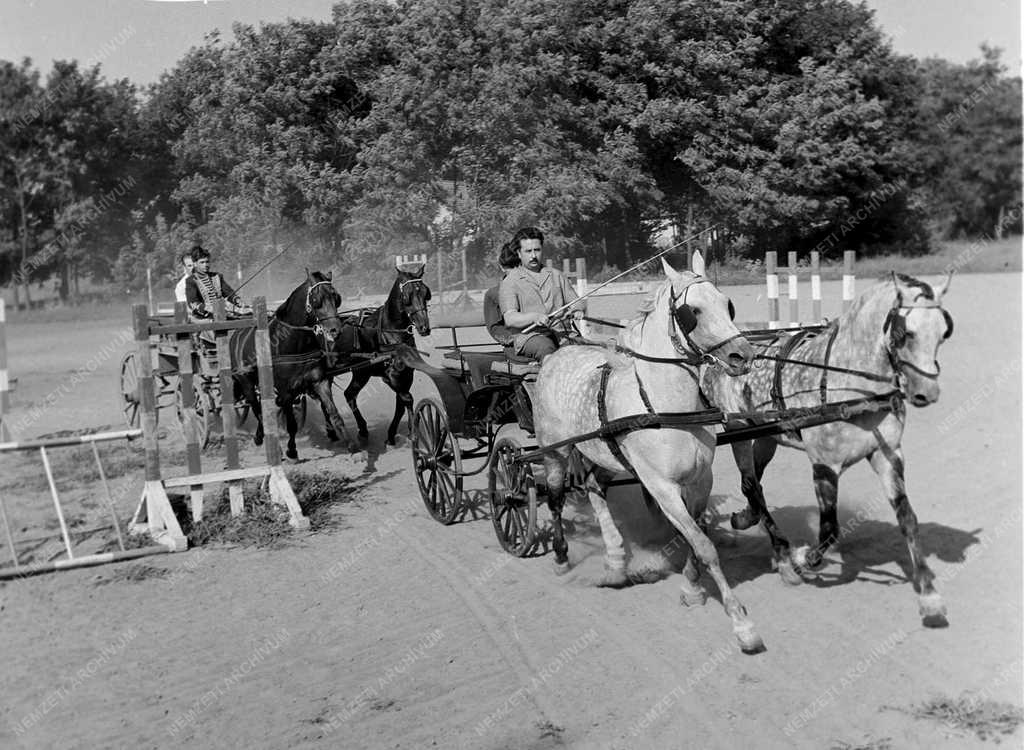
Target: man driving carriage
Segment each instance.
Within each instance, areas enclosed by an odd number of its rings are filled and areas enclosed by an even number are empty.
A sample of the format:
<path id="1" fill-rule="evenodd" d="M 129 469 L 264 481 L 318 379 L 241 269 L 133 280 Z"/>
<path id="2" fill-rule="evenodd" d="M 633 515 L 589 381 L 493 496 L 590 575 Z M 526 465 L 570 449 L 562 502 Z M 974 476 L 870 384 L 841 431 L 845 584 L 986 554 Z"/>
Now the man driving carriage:
<path id="1" fill-rule="evenodd" d="M 567 334 L 571 332 L 570 324 L 564 319 L 552 320 L 552 314 L 580 298 L 561 272 L 544 265 L 541 258 L 544 238 L 541 230 L 535 227 L 525 227 L 518 230 L 512 238 L 513 249 L 517 252 L 520 264 L 508 271 L 500 285 L 499 302 L 505 324 L 512 339 L 511 349 L 517 355 L 539 360 L 554 352 L 559 344 L 558 333 Z M 577 317 L 582 316 L 585 303 L 581 301 L 571 314 Z"/>
<path id="2" fill-rule="evenodd" d="M 187 277 L 185 285 L 186 298 L 190 315 L 194 319 L 212 319 L 214 302 L 218 299 L 225 299 L 227 313 L 235 315 L 252 315 L 251 307 L 244 305 L 236 293 L 218 272 L 210 271 L 210 253 L 200 245 L 194 245 L 190 254 L 194 265 L 191 275 Z"/>

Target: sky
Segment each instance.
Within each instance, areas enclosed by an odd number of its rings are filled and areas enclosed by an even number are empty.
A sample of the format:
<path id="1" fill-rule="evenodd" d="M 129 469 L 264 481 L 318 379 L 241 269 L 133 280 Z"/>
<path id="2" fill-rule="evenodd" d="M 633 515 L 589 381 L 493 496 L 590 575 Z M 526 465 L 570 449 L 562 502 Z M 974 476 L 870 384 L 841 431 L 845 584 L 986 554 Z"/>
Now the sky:
<path id="1" fill-rule="evenodd" d="M 126 77 L 139 84 L 152 83 L 214 28 L 228 34 L 233 22 L 257 25 L 262 21 L 279 21 L 288 17 L 330 20 L 333 0 L 155 0 L 0 0 L 0 59 L 19 61 L 24 56 L 32 57 L 36 67 L 48 73 L 55 58 L 101 63 L 101 72 L 109 79 Z M 1003 60 L 1012 73 L 1021 73 L 1021 0 L 867 0 L 897 51 L 919 57 L 940 56 L 959 63 L 978 57 L 981 42 L 1004 48 Z"/>

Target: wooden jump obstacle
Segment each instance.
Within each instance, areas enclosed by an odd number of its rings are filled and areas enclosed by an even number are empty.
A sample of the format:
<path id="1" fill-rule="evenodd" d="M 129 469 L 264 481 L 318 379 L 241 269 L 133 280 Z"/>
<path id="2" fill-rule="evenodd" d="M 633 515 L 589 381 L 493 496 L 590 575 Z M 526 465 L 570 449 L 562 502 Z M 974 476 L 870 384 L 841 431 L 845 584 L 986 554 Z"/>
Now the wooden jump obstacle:
<path id="1" fill-rule="evenodd" d="M 0 580 L 29 576 L 52 571 L 98 565 L 106 563 L 132 559 L 171 551 L 170 547 L 160 544 L 126 550 L 123 536 L 110 490 L 96 443 L 125 439 L 130 440 L 142 435 L 141 429 L 114 431 L 52 439 L 0 443 L 0 453 L 26 452 L 38 450 L 47 480 L 67 558 L 38 563 L 21 564 L 16 545 L 48 539 L 52 535 L 14 540 L 5 501 L 0 495 L 0 519 L 4 532 L 4 539 L 9 549 L 13 565 L 0 568 Z M 113 528 L 116 533 L 119 551 L 84 555 L 75 554 L 71 536 L 106 530 L 107 527 L 70 530 L 66 519 L 49 458 L 48 449 L 85 445 L 90 444 L 102 485 Z"/>
<path id="2" fill-rule="evenodd" d="M 780 328 L 787 324 L 782 319 L 780 312 L 778 255 L 777 251 L 767 251 L 766 256 L 766 284 L 768 304 L 768 328 Z M 800 326 L 797 252 L 789 251 L 788 256 L 787 280 L 788 312 L 788 326 Z M 820 323 L 822 319 L 822 306 L 820 264 L 820 253 L 813 250 L 810 254 L 810 274 L 812 309 L 811 322 Z M 854 251 L 844 251 L 844 264 L 842 282 L 842 311 L 847 310 L 855 297 Z"/>
<path id="3" fill-rule="evenodd" d="M 585 258 L 563 258 L 562 263 L 562 274 L 573 284 L 574 288 L 579 296 L 585 295 L 588 288 L 586 264 Z M 552 259 L 546 259 L 545 263 L 547 267 L 552 268 L 554 264 Z"/>
<path id="4" fill-rule="evenodd" d="M 234 402 L 234 387 L 228 342 L 228 332 L 254 328 L 260 393 L 266 402 L 274 392 L 266 298 L 258 297 L 253 300 L 254 317 L 227 321 L 223 299 L 215 303 L 213 320 L 188 323 L 185 303 L 176 303 L 173 324 L 149 317 L 146 305 L 133 305 L 133 318 L 138 359 L 142 366 L 140 379 L 141 423 L 145 456 L 145 482 L 142 496 L 131 525 L 133 533 L 146 532 L 176 552 L 188 546 L 170 506 L 166 489 L 188 487 L 193 521 L 202 520 L 205 486 L 227 483 L 232 516 L 242 515 L 244 501 L 242 483 L 246 478 L 267 477 L 270 500 L 288 509 L 290 526 L 308 529 L 309 523 L 299 505 L 282 467 L 276 420 L 264 419 L 266 464 L 244 468 L 240 466 Z M 159 453 L 151 337 L 173 337 L 177 344 L 179 364 L 179 387 L 183 409 L 182 426 L 186 447 L 187 475 L 173 478 L 162 477 Z M 198 438 L 193 359 L 196 338 L 202 333 L 213 333 L 216 345 L 221 391 L 223 431 L 228 469 L 214 472 L 203 472 Z"/>

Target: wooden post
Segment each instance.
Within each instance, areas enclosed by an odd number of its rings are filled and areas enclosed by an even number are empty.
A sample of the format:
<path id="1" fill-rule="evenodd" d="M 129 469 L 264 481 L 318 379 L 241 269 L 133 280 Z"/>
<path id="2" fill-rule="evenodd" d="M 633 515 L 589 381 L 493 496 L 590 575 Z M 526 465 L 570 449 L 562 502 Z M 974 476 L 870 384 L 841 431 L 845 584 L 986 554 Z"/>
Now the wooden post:
<path id="1" fill-rule="evenodd" d="M 855 277 L 854 273 L 855 251 L 849 250 L 844 252 L 844 268 L 842 286 L 842 308 L 844 312 L 851 306 L 855 295 Z"/>
<path id="2" fill-rule="evenodd" d="M 777 271 L 777 251 L 766 251 L 766 281 L 768 305 L 768 328 L 775 328 L 781 327 L 780 313 L 779 308 L 779 281 Z"/>
<path id="3" fill-rule="evenodd" d="M 253 309 L 256 322 L 255 343 L 261 399 L 264 405 L 264 439 L 265 451 L 270 473 L 269 478 L 269 488 L 272 501 L 287 508 L 290 515 L 290 524 L 295 528 L 304 529 L 309 527 L 309 520 L 304 515 L 281 465 L 281 455 L 276 420 L 267 418 L 267 406 L 274 403 L 274 384 L 268 323 L 268 317 L 265 298 L 258 297 L 253 300 Z"/>
<path id="4" fill-rule="evenodd" d="M 810 257 L 811 263 L 811 288 L 812 310 L 812 322 L 817 323 L 821 323 L 822 318 L 821 280 L 820 273 L 820 255 L 819 251 L 811 251 Z"/>
<path id="5" fill-rule="evenodd" d="M 791 326 L 799 325 L 798 278 L 797 273 L 797 253 L 794 251 L 788 251 L 788 287 L 789 309 L 789 320 Z"/>
<path id="6" fill-rule="evenodd" d="M 0 441 L 12 439 L 4 421 L 5 415 L 9 413 L 10 409 L 9 391 L 10 387 L 8 368 L 6 344 L 6 310 L 4 297 L 0 297 Z"/>
<path id="7" fill-rule="evenodd" d="M 197 416 L 195 398 L 195 383 L 193 371 L 193 342 L 190 334 L 183 332 L 175 334 L 178 358 L 179 386 L 179 398 L 182 405 L 182 426 L 189 475 L 196 475 L 202 473 L 200 447 L 198 441 Z M 190 488 L 190 501 L 193 523 L 202 521 L 204 501 L 203 485 L 195 485 Z M 178 324 L 187 323 L 187 304 L 178 301 L 175 305 L 174 321 Z"/>
<path id="8" fill-rule="evenodd" d="M 576 292 L 581 297 L 586 295 L 588 287 L 586 264 L 585 258 L 575 258 L 576 268 Z"/>
<path id="9" fill-rule="evenodd" d="M 143 494 L 130 526 L 133 532 L 147 531 L 154 540 L 174 551 L 187 550 L 187 541 L 173 512 L 162 481 L 159 456 L 153 360 L 149 338 L 149 320 L 147 306 L 139 304 L 132 306 L 135 337 L 140 374 L 139 387 L 145 466 Z"/>
<path id="10" fill-rule="evenodd" d="M 238 441 L 236 431 L 236 413 L 234 407 L 234 383 L 232 375 L 230 353 L 228 342 L 228 330 L 216 330 L 215 334 L 216 348 L 218 361 L 221 404 L 221 414 L 228 471 L 240 468 Z M 231 514 L 236 517 L 242 514 L 244 503 L 243 490 L 241 480 L 228 481 Z M 226 320 L 225 304 L 223 298 L 214 301 L 214 321 L 221 322 Z"/>

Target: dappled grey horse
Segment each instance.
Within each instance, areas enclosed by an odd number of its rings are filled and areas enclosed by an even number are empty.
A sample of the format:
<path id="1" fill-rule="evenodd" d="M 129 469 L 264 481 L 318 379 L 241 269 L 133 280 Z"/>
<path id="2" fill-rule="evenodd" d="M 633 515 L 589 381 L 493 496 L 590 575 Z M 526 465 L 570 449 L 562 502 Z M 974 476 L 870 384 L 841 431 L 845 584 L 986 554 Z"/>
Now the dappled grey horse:
<path id="1" fill-rule="evenodd" d="M 564 346 L 543 360 L 534 392 L 534 416 L 538 443 L 542 448 L 595 429 L 615 419 L 637 415 L 636 425 L 627 432 L 580 442 L 545 453 L 544 460 L 553 523 L 556 570 L 568 570 L 568 547 L 562 530 L 563 482 L 571 451 L 578 452 L 586 476 L 585 487 L 599 523 L 606 549 L 604 586 L 626 585 L 626 557 L 622 538 L 611 517 L 604 497 L 608 482 L 616 472 L 632 471 L 675 528 L 684 536 L 690 548 L 681 586 L 683 604 L 703 604 L 707 595 L 699 583 L 698 559 L 707 568 L 718 587 L 742 650 L 753 654 L 765 648 L 750 618 L 724 578 L 714 546 L 696 522 L 706 507 L 712 484 L 712 464 L 716 445 L 714 430 L 704 425 L 653 429 L 643 423 L 651 413 L 694 412 L 704 409 L 697 385 L 698 366 L 711 361 L 731 375 L 747 372 L 755 352 L 732 322 L 732 304 L 703 274 L 703 263 L 696 254 L 693 272 L 678 272 L 664 263 L 667 278 L 619 339 L 621 355 L 600 347 Z"/>
<path id="2" fill-rule="evenodd" d="M 782 336 L 760 357 L 763 361 L 744 377 L 728 378 L 712 367 L 704 375 L 704 389 L 714 404 L 726 412 L 806 407 L 809 414 L 822 403 L 861 398 L 889 402 L 890 408 L 866 411 L 848 419 L 733 444 L 733 453 L 742 477 L 742 489 L 749 507 L 733 515 L 732 526 L 741 530 L 762 522 L 772 541 L 774 560 L 786 582 L 800 583 L 799 568 L 820 566 L 823 552 L 838 541 L 837 502 L 839 476 L 852 465 L 866 458 L 881 481 L 907 544 L 924 625 L 946 626 L 946 609 L 933 584 L 934 575 L 923 557 L 918 534 L 918 520 L 906 494 L 901 441 L 906 415 L 903 397 L 917 408 L 936 402 L 940 394 L 938 348 L 952 334 L 953 320 L 941 304 L 951 276 L 935 287 L 906 275 L 894 273 L 859 296 L 847 311 L 817 335 Z M 809 457 L 820 514 L 818 547 L 792 550 L 768 512 L 760 482 L 764 470 L 780 444 L 803 450 Z"/>

